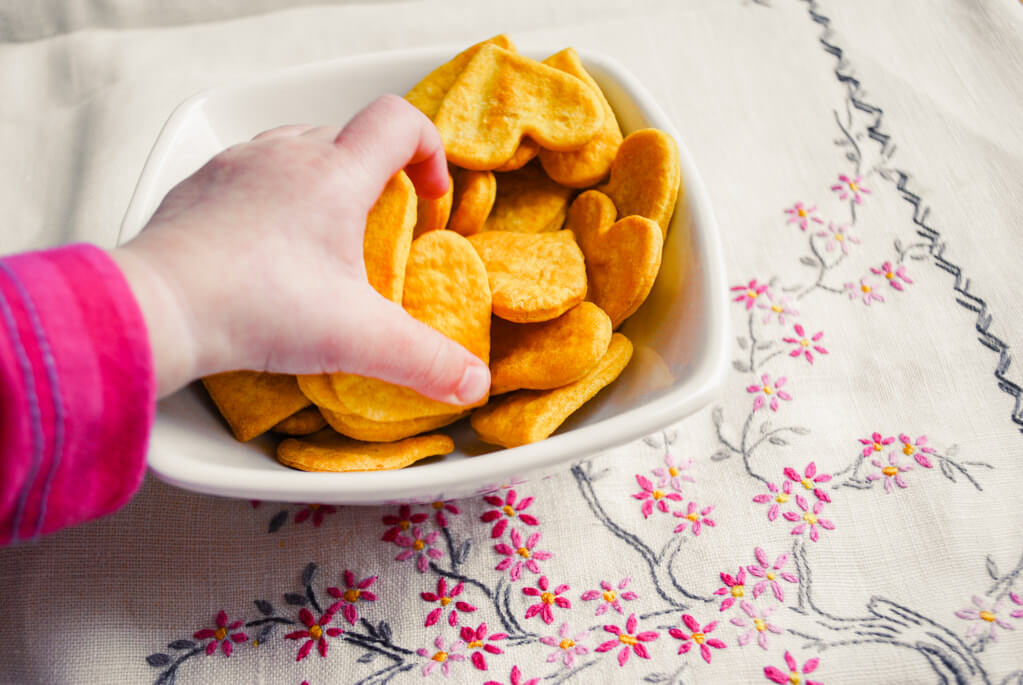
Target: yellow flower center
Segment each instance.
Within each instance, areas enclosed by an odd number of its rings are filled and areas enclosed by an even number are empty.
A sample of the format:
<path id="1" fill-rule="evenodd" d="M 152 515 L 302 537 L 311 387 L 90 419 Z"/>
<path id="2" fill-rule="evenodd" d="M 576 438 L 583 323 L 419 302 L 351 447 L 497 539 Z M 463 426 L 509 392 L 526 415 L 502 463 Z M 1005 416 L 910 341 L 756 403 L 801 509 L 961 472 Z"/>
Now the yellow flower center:
<path id="1" fill-rule="evenodd" d="M 446 607 L 452 600 L 452 598 L 446 596 L 442 596 L 439 600 L 440 603 L 442 607 Z"/>
<path id="2" fill-rule="evenodd" d="M 762 632 L 767 629 L 767 625 L 765 621 L 761 618 L 755 618 L 753 622 L 755 628 L 758 632 Z"/>
<path id="3" fill-rule="evenodd" d="M 482 640 L 475 640 L 468 643 L 468 647 L 471 649 L 477 649 L 481 648 L 484 644 Z"/>
<path id="4" fill-rule="evenodd" d="M 513 517 L 516 515 L 513 507 L 509 505 L 505 505 L 503 508 L 503 512 L 509 517 Z"/>
<path id="5" fill-rule="evenodd" d="M 801 208 L 797 210 L 798 215 L 802 218 L 805 218 L 807 215 L 806 209 Z"/>
<path id="6" fill-rule="evenodd" d="M 800 481 L 804 488 L 811 491 L 814 487 L 813 481 L 808 478 L 809 477 L 805 477 Z"/>
<path id="7" fill-rule="evenodd" d="M 624 634 L 620 634 L 619 639 L 621 643 L 630 646 L 632 646 L 638 643 L 638 639 L 632 635 Z"/>
<path id="8" fill-rule="evenodd" d="M 772 581 L 776 580 L 776 574 L 772 571 L 767 571 L 766 576 L 767 580 Z"/>
<path id="9" fill-rule="evenodd" d="M 425 542 L 422 540 L 416 540 L 413 544 L 413 548 L 418 551 L 422 551 L 425 547 Z"/>
<path id="10" fill-rule="evenodd" d="M 443 651 L 438 651 L 432 656 L 432 660 L 437 661 L 435 662 L 443 663 L 447 660 L 448 656 L 447 652 Z"/>
<path id="11" fill-rule="evenodd" d="M 565 638 L 559 642 L 559 647 L 564 650 L 570 649 L 575 646 L 575 642 L 571 639 Z"/>
<path id="12" fill-rule="evenodd" d="M 435 510 L 439 510 L 443 508 L 444 506 L 444 502 L 440 501 L 436 501 L 431 503 L 431 505 Z"/>
<path id="13" fill-rule="evenodd" d="M 310 635 L 314 640 L 318 640 L 322 638 L 323 634 L 323 629 L 319 625 L 315 625 L 311 627 L 310 626 L 309 631 Z"/>
<path id="14" fill-rule="evenodd" d="M 541 599 L 544 603 L 549 605 L 553 605 L 555 600 L 555 595 L 549 592 L 543 592 L 541 595 Z"/>
<path id="15" fill-rule="evenodd" d="M 805 347 L 809 347 L 811 343 L 808 339 L 804 338 L 799 341 L 799 344 L 805 348 Z"/>
<path id="16" fill-rule="evenodd" d="M 692 634 L 692 639 L 698 644 L 702 644 L 706 641 L 706 637 L 704 633 L 700 632 L 696 632 Z"/>
<path id="17" fill-rule="evenodd" d="M 859 190 L 857 183 L 850 181 L 848 185 L 851 191 L 856 192 Z"/>
<path id="18" fill-rule="evenodd" d="M 789 677 L 789 683 L 792 685 L 800 685 L 801 680 L 799 674 L 795 672 L 790 672 Z"/>
<path id="19" fill-rule="evenodd" d="M 789 495 L 785 493 L 779 493 L 775 499 L 776 502 L 782 504 L 787 503 L 789 499 Z"/>
<path id="20" fill-rule="evenodd" d="M 860 288 L 862 292 L 866 293 L 870 293 L 872 290 L 870 286 L 864 283 L 863 285 L 862 283 Z"/>
<path id="21" fill-rule="evenodd" d="M 400 520 L 398 524 L 399 528 L 404 531 L 408 530 L 411 524 L 410 521 L 406 520 Z"/>
<path id="22" fill-rule="evenodd" d="M 516 550 L 517 554 L 518 554 L 524 558 L 529 559 L 531 555 L 529 549 L 524 547 L 520 547 Z"/>
<path id="23" fill-rule="evenodd" d="M 776 313 L 781 314 L 784 310 L 785 309 L 781 306 L 776 304 L 771 306 L 771 310 Z"/>
<path id="24" fill-rule="evenodd" d="M 835 240 L 840 242 L 844 240 L 845 237 L 843 233 L 840 232 L 835 234 Z"/>
<path id="25" fill-rule="evenodd" d="M 609 590 L 602 593 L 603 598 L 606 602 L 610 603 L 615 601 L 616 597 L 616 592 Z"/>
<path id="26" fill-rule="evenodd" d="M 691 522 L 695 522 L 699 520 L 699 515 L 695 512 L 686 515 L 685 518 L 691 521 Z"/>
<path id="27" fill-rule="evenodd" d="M 898 468 L 894 466 L 887 466 L 882 469 L 883 474 L 889 477 L 894 477 L 898 472 Z"/>
<path id="28" fill-rule="evenodd" d="M 741 583 L 736 585 L 732 586 L 730 591 L 732 596 L 736 598 L 744 597 L 744 587 Z"/>
<path id="29" fill-rule="evenodd" d="M 653 499 L 655 500 L 659 500 L 665 496 L 665 493 L 661 490 L 654 490 L 652 494 Z"/>
<path id="30" fill-rule="evenodd" d="M 994 622 L 996 619 L 996 615 L 989 611 L 981 611 L 979 614 L 980 618 L 988 622 Z"/>
<path id="31" fill-rule="evenodd" d="M 914 454 L 916 450 L 912 444 L 905 443 L 902 451 L 905 455 L 910 456 Z"/>
<path id="32" fill-rule="evenodd" d="M 879 442 L 874 442 L 873 445 L 873 450 L 878 452 L 882 450 L 883 448 L 882 444 L 878 443 Z"/>
<path id="33" fill-rule="evenodd" d="M 885 277 L 886 279 L 891 280 L 895 278 L 895 274 L 889 271 L 885 273 Z"/>
<path id="34" fill-rule="evenodd" d="M 774 391 L 772 387 L 768 385 L 764 385 L 763 392 L 768 395 L 771 395 Z"/>
<path id="35" fill-rule="evenodd" d="M 803 516 L 803 520 L 810 524 L 811 526 L 817 524 L 817 516 L 810 512 L 806 512 Z"/>
<path id="36" fill-rule="evenodd" d="M 215 632 L 215 637 L 218 641 L 226 638 L 227 632 L 226 628 L 220 626 Z"/>
<path id="37" fill-rule="evenodd" d="M 752 290 L 748 290 L 747 292 L 747 296 L 754 299 L 758 296 L 757 292 Z"/>
<path id="38" fill-rule="evenodd" d="M 670 475 L 670 476 L 675 477 L 679 475 L 679 471 L 676 467 L 672 466 L 673 467 L 669 467 L 668 471 Z"/>
<path id="39" fill-rule="evenodd" d="M 352 588 L 345 591 L 343 595 L 344 599 L 348 602 L 353 603 L 357 602 L 360 598 L 361 592 L 358 588 Z"/>

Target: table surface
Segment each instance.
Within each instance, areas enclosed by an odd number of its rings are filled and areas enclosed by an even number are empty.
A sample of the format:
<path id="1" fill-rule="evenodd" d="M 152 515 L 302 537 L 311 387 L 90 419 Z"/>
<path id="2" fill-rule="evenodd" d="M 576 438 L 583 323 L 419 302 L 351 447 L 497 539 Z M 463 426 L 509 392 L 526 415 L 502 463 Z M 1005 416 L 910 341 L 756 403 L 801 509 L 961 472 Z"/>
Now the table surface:
<path id="1" fill-rule="evenodd" d="M 1023 342 L 1019 279 L 1023 164 L 1023 4 L 1010 0 L 719 1 L 381 2 L 304 6 L 298 1 L 175 2 L 149 11 L 128 0 L 51 2 L 0 9 L 0 131 L 0 204 L 7 213 L 0 251 L 10 252 L 82 239 L 110 246 L 150 146 L 173 106 L 197 90 L 272 69 L 389 48 L 468 43 L 505 31 L 520 45 L 574 46 L 605 52 L 640 77 L 676 124 L 704 177 L 722 230 L 732 295 L 732 369 L 719 398 L 708 409 L 664 430 L 535 482 L 508 483 L 490 495 L 446 504 L 358 508 L 229 500 L 187 493 L 150 478 L 130 505 L 111 517 L 26 545 L 0 550 L 0 683 L 401 683 L 428 680 L 473 683 L 648 682 L 1023 683 L 1023 375 L 1011 352 Z M 337 603 L 316 640 L 308 629 Z"/>

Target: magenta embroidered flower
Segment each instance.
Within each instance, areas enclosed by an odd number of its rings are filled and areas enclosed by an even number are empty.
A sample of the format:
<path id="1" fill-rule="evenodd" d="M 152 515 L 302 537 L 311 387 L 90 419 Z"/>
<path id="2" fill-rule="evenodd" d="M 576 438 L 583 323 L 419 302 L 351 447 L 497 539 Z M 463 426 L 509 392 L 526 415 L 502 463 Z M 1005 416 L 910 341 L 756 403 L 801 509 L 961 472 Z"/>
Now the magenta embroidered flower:
<path id="1" fill-rule="evenodd" d="M 1014 593 L 1009 594 L 1012 603 L 1023 606 L 1023 597 Z M 1023 609 L 1022 609 L 1012 611 L 1010 615 L 1014 618 L 1023 618 Z"/>
<path id="2" fill-rule="evenodd" d="M 795 345 L 794 349 L 789 352 L 789 356 L 794 357 L 803 356 L 812 365 L 814 360 L 811 348 L 821 354 L 828 354 L 828 350 L 819 344 L 817 344 L 823 336 L 823 332 L 819 331 L 811 336 L 806 333 L 803 325 L 796 323 L 794 329 L 797 337 L 785 337 L 782 341 Z"/>
<path id="3" fill-rule="evenodd" d="M 423 626 L 428 627 L 437 623 L 448 606 L 452 604 L 448 619 L 448 624 L 453 627 L 459 623 L 458 612 L 469 613 L 477 611 L 476 607 L 464 601 L 454 599 L 464 590 L 464 583 L 460 582 L 453 586 L 448 594 L 446 580 L 440 577 L 437 582 L 436 592 L 421 592 L 422 600 L 432 603 L 436 602 L 440 605 L 429 612 Z"/>
<path id="4" fill-rule="evenodd" d="M 884 297 L 875 291 L 872 282 L 866 277 L 862 277 L 858 283 L 846 282 L 843 287 L 851 300 L 860 298 L 864 305 L 870 306 L 873 301 L 884 302 Z"/>
<path id="5" fill-rule="evenodd" d="M 790 583 L 799 583 L 798 577 L 782 570 L 788 562 L 788 553 L 782 553 L 775 561 L 773 565 L 769 565 L 769 560 L 763 549 L 756 547 L 755 554 L 758 564 L 745 567 L 751 575 L 763 579 L 754 584 L 753 595 L 756 599 L 769 585 L 779 603 L 784 601 L 784 592 L 777 579 L 780 578 Z"/>
<path id="6" fill-rule="evenodd" d="M 682 620 L 689 632 L 688 633 L 678 628 L 669 629 L 669 635 L 682 641 L 677 654 L 688 653 L 694 645 L 698 646 L 702 657 L 707 663 L 711 663 L 712 654 L 709 648 L 720 649 L 726 648 L 726 644 L 718 639 L 706 637 L 717 627 L 717 622 L 715 621 L 701 627 L 695 618 L 688 614 L 682 614 Z"/>
<path id="7" fill-rule="evenodd" d="M 427 570 L 430 559 L 440 559 L 444 552 L 432 546 L 439 536 L 439 531 L 432 531 L 424 536 L 420 527 L 416 526 L 412 530 L 412 537 L 404 535 L 399 535 L 394 539 L 395 544 L 405 549 L 394 558 L 398 561 L 404 561 L 414 557 L 416 568 L 422 574 Z"/>
<path id="8" fill-rule="evenodd" d="M 476 669 L 483 671 L 489 670 L 484 652 L 494 655 L 503 654 L 503 650 L 493 643 L 508 638 L 506 633 L 498 633 L 488 636 L 488 628 L 485 621 L 474 629 L 468 626 L 462 626 L 460 633 L 461 640 L 465 642 L 467 647 L 471 652 L 471 660 Z"/>
<path id="9" fill-rule="evenodd" d="M 850 244 L 860 244 L 861 241 L 853 234 L 850 226 L 846 225 L 838 225 L 829 222 L 827 229 L 816 233 L 816 236 L 829 238 L 826 245 L 826 251 L 831 252 L 837 248 L 845 255 L 849 255 Z"/>
<path id="10" fill-rule="evenodd" d="M 509 685 L 539 685 L 540 681 L 540 677 L 533 678 L 525 681 L 518 666 L 514 665 L 511 670 Z M 486 685 L 505 685 L 498 681 L 488 681 L 483 684 Z"/>
<path id="11" fill-rule="evenodd" d="M 769 617 L 776 607 L 762 609 L 758 609 L 748 601 L 744 600 L 740 603 L 740 607 L 750 620 L 740 616 L 732 618 L 730 622 L 737 627 L 750 629 L 739 636 L 738 645 L 744 646 L 750 643 L 756 635 L 757 645 L 766 650 L 768 648 L 767 641 L 767 633 L 783 634 L 783 629 L 767 621 Z"/>
<path id="12" fill-rule="evenodd" d="M 875 458 L 870 462 L 880 470 L 874 473 L 871 473 L 866 476 L 867 481 L 884 480 L 884 487 L 887 494 L 893 492 L 893 483 L 903 489 L 909 486 L 901 474 L 908 471 L 912 470 L 912 467 L 907 465 L 900 465 L 898 462 L 898 453 L 893 451 L 888 454 L 888 465 L 883 464 L 881 460 Z"/>
<path id="13" fill-rule="evenodd" d="M 425 648 L 420 648 L 416 650 L 417 655 L 430 659 L 422 669 L 423 676 L 429 676 L 439 665 L 445 677 L 449 675 L 451 663 L 466 661 L 466 656 L 460 652 L 466 647 L 465 642 L 461 640 L 454 641 L 446 647 L 443 636 L 438 635 L 434 641 L 434 650 L 429 650 Z"/>
<path id="14" fill-rule="evenodd" d="M 874 452 L 879 452 L 883 451 L 884 447 L 891 444 L 895 441 L 895 437 L 884 437 L 878 432 L 873 432 L 869 439 L 859 438 L 859 442 L 864 445 L 862 452 L 863 457 L 869 457 Z"/>
<path id="15" fill-rule="evenodd" d="M 226 612 L 222 610 L 217 613 L 215 621 L 216 628 L 204 628 L 194 633 L 193 637 L 198 640 L 213 638 L 206 646 L 205 651 L 206 655 L 212 655 L 216 650 L 219 643 L 225 657 L 230 657 L 233 650 L 233 644 L 246 641 L 249 637 L 243 632 L 232 632 L 243 626 L 243 621 L 239 620 L 229 623 Z"/>
<path id="16" fill-rule="evenodd" d="M 391 526 L 383 535 L 381 540 L 389 542 L 395 541 L 398 536 L 407 531 L 414 525 L 424 522 L 429 516 L 425 513 L 421 513 L 412 514 L 409 505 L 404 504 L 399 507 L 398 515 L 386 515 L 381 519 L 385 525 Z"/>
<path id="17" fill-rule="evenodd" d="M 816 670 L 819 664 L 819 658 L 812 658 L 805 662 L 801 672 L 797 662 L 787 650 L 784 655 L 788 670 L 787 672 L 772 666 L 768 666 L 764 668 L 764 672 L 767 679 L 780 685 L 824 685 L 821 682 L 807 679 L 805 681 L 801 679 L 800 675 L 808 675 Z"/>
<path id="18" fill-rule="evenodd" d="M 669 509 L 668 500 L 678 502 L 682 502 L 682 497 L 676 492 L 666 492 L 660 488 L 656 488 L 649 479 L 644 476 L 639 474 L 635 474 L 636 481 L 641 486 L 641 492 L 632 494 L 633 498 L 644 501 L 641 508 L 644 518 L 649 518 L 655 507 L 660 511 L 664 513 L 669 513 Z"/>
<path id="19" fill-rule="evenodd" d="M 771 319 L 776 317 L 779 324 L 785 325 L 787 316 L 796 316 L 800 313 L 791 306 L 792 298 L 787 295 L 783 295 L 777 296 L 769 292 L 764 294 L 768 301 L 761 299 L 756 304 L 757 308 L 767 311 L 763 319 L 763 323 L 769 323 Z"/>
<path id="20" fill-rule="evenodd" d="M 990 606 L 985 599 L 975 595 L 971 598 L 975 608 L 971 608 L 956 611 L 955 615 L 960 618 L 977 622 L 968 629 L 966 634 L 967 638 L 975 636 L 983 640 L 997 641 L 997 627 L 1006 630 L 1015 630 L 1014 626 L 999 615 L 1004 605 L 1004 597 Z"/>
<path id="21" fill-rule="evenodd" d="M 769 286 L 766 284 L 758 284 L 757 279 L 753 279 L 745 286 L 735 286 L 730 289 L 734 292 L 742 293 L 734 298 L 734 302 L 745 302 L 747 312 L 752 308 L 757 298 L 767 292 Z"/>
<path id="22" fill-rule="evenodd" d="M 546 662 L 551 663 L 560 660 L 566 668 L 573 668 L 575 661 L 575 657 L 584 655 L 589 652 L 588 648 L 580 644 L 589 634 L 588 629 L 572 635 L 568 623 L 562 623 L 557 637 L 551 636 L 540 637 L 540 643 L 557 648 L 547 656 Z"/>
<path id="23" fill-rule="evenodd" d="M 717 524 L 707 516 L 715 507 L 709 506 L 702 509 L 698 509 L 694 501 L 689 501 L 686 512 L 678 511 L 672 512 L 674 517 L 684 519 L 673 529 L 673 533 L 680 533 L 685 531 L 687 527 L 691 525 L 691 529 L 694 536 L 698 536 L 702 529 L 702 525 L 713 527 Z"/>
<path id="24" fill-rule="evenodd" d="M 818 474 L 815 463 L 811 461 L 805 468 L 802 475 L 794 469 L 790 467 L 784 468 L 784 474 L 791 482 L 800 484 L 807 490 L 812 490 L 817 499 L 827 502 L 831 502 L 829 495 L 817 485 L 821 483 L 829 482 L 832 477 L 828 474 Z"/>
<path id="25" fill-rule="evenodd" d="M 553 607 L 571 608 L 571 604 L 568 598 L 560 596 L 569 589 L 569 585 L 565 584 L 558 585 L 552 592 L 549 588 L 549 583 L 546 576 L 540 576 L 536 587 L 524 587 L 522 591 L 524 595 L 540 598 L 539 602 L 528 607 L 525 613 L 525 618 L 528 619 L 536 615 L 540 615 L 541 619 L 549 625 L 553 622 Z"/>
<path id="26" fill-rule="evenodd" d="M 791 531 L 791 535 L 800 535 L 808 529 L 810 538 L 814 542 L 819 540 L 819 528 L 834 530 L 834 524 L 829 520 L 818 517 L 825 501 L 817 500 L 811 510 L 806 500 L 800 495 L 796 495 L 797 506 L 804 512 L 801 516 L 798 512 L 789 511 L 783 514 L 784 518 L 791 522 L 799 522 Z"/>
<path id="27" fill-rule="evenodd" d="M 722 602 L 720 607 L 720 611 L 725 611 L 735 603 L 736 599 L 744 597 L 745 593 L 745 586 L 746 570 L 740 567 L 736 576 L 723 572 L 719 573 L 724 586 L 715 590 L 714 594 L 719 596 L 728 595 Z"/>
<path id="28" fill-rule="evenodd" d="M 534 497 L 528 497 L 516 502 L 516 490 L 509 490 L 505 498 L 494 495 L 483 497 L 487 503 L 498 508 L 486 512 L 481 516 L 481 520 L 488 523 L 496 520 L 497 522 L 492 528 L 491 537 L 495 539 L 502 536 L 509 522 L 517 517 L 524 525 L 537 526 L 540 522 L 530 514 L 522 512 L 534 502 Z"/>
<path id="29" fill-rule="evenodd" d="M 927 445 L 927 439 L 926 435 L 919 436 L 914 442 L 907 434 L 900 434 L 899 439 L 902 444 L 902 452 L 907 456 L 911 456 L 922 466 L 926 468 L 932 468 L 932 463 L 926 455 L 935 454 L 935 450 Z"/>
<path id="30" fill-rule="evenodd" d="M 615 649 L 618 645 L 624 645 L 619 653 L 617 659 L 620 666 L 624 666 L 627 662 L 631 653 L 635 653 L 640 658 L 649 659 L 650 655 L 643 643 L 652 641 L 657 639 L 659 635 L 656 631 L 637 632 L 638 624 L 635 614 L 630 614 L 624 630 L 614 625 L 605 625 L 604 630 L 609 633 L 614 634 L 617 638 L 605 642 L 596 647 L 594 651 L 602 653 Z"/>
<path id="31" fill-rule="evenodd" d="M 598 606 L 595 613 L 597 617 L 607 611 L 609 607 L 614 609 L 620 614 L 624 613 L 620 600 L 631 601 L 638 598 L 637 593 L 630 591 L 622 592 L 631 581 L 631 577 L 626 577 L 617 584 L 617 592 L 610 582 L 602 580 L 600 584 L 602 590 L 588 590 L 581 595 L 581 600 L 588 601 L 601 598 L 602 602 Z"/>
<path id="32" fill-rule="evenodd" d="M 317 621 L 308 609 L 302 608 L 299 613 L 299 619 L 306 626 L 306 630 L 295 631 L 284 635 L 285 639 L 297 640 L 302 639 L 306 640 L 299 649 L 296 661 L 300 661 L 308 655 L 315 643 L 321 657 L 326 657 L 329 645 L 326 638 L 340 636 L 344 631 L 337 627 L 325 628 L 333 619 L 334 614 L 326 611 Z"/>
<path id="33" fill-rule="evenodd" d="M 823 223 L 819 217 L 813 216 L 817 210 L 816 206 L 806 206 L 801 202 L 796 202 L 791 208 L 787 208 L 783 211 L 790 216 L 786 224 L 797 223 L 802 231 L 807 231 L 808 221 L 812 221 L 818 223 Z"/>
<path id="34" fill-rule="evenodd" d="M 746 388 L 748 393 L 757 393 L 753 406 L 754 413 L 764 406 L 767 402 L 766 398 L 770 398 L 770 409 L 776 412 L 779 405 L 779 398 L 789 402 L 792 398 L 790 394 L 779 389 L 787 383 L 787 377 L 780 377 L 772 384 L 769 374 L 763 374 L 761 378 L 761 384 L 757 385 L 751 385 Z"/>
<path id="35" fill-rule="evenodd" d="M 338 508 L 332 505 L 316 504 L 308 504 L 296 514 L 294 520 L 296 524 L 302 523 L 308 519 L 312 520 L 314 527 L 319 527 L 322 523 L 326 514 L 333 514 L 337 512 Z"/>
<path id="36" fill-rule="evenodd" d="M 338 600 L 328 608 L 328 613 L 335 613 L 340 608 L 344 617 L 350 624 L 354 625 L 358 619 L 357 602 L 362 601 L 376 601 L 377 597 L 372 591 L 368 590 L 377 580 L 377 576 L 372 576 L 356 582 L 354 574 L 346 569 L 343 574 L 343 579 L 346 589 L 342 591 L 336 587 L 329 587 L 326 591 L 332 597 Z"/>
<path id="37" fill-rule="evenodd" d="M 831 186 L 831 190 L 839 192 L 839 199 L 843 200 L 852 197 L 856 204 L 862 204 L 862 195 L 872 193 L 869 189 L 861 185 L 862 177 L 858 176 L 853 178 L 841 173 L 838 178 L 840 182 Z"/>
<path id="38" fill-rule="evenodd" d="M 535 574 L 541 573 L 537 561 L 545 561 L 553 556 L 551 552 L 534 549 L 540 538 L 540 532 L 534 532 L 524 541 L 519 531 L 512 529 L 510 534 L 511 544 L 499 543 L 493 549 L 504 557 L 494 569 L 501 571 L 510 569 L 509 576 L 510 580 L 515 581 L 520 578 L 523 566 Z"/>
<path id="39" fill-rule="evenodd" d="M 654 468 L 651 472 L 658 477 L 657 488 L 662 489 L 670 486 L 675 492 L 681 492 L 683 482 L 693 483 L 695 481 L 691 476 L 684 472 L 689 470 L 692 467 L 693 459 L 684 460 L 680 459 L 676 461 L 670 453 L 666 453 L 664 457 L 665 466 Z"/>
<path id="40" fill-rule="evenodd" d="M 453 502 L 447 501 L 433 501 L 430 506 L 435 510 L 435 520 L 438 527 L 445 528 L 449 524 L 445 512 L 455 515 L 461 514 L 460 510 Z"/>
<path id="41" fill-rule="evenodd" d="M 884 277 L 893 288 L 900 291 L 904 290 L 903 282 L 911 284 L 914 282 L 907 275 L 905 265 L 900 265 L 895 269 L 890 261 L 885 261 L 880 268 L 871 267 L 870 271 L 876 275 Z"/>
<path id="42" fill-rule="evenodd" d="M 769 521 L 775 521 L 780 511 L 780 505 L 785 504 L 789 501 L 792 493 L 792 481 L 784 480 L 780 489 L 775 483 L 767 483 L 769 492 L 757 495 L 752 500 L 757 503 L 764 503 L 771 502 L 768 512 L 768 517 Z"/>

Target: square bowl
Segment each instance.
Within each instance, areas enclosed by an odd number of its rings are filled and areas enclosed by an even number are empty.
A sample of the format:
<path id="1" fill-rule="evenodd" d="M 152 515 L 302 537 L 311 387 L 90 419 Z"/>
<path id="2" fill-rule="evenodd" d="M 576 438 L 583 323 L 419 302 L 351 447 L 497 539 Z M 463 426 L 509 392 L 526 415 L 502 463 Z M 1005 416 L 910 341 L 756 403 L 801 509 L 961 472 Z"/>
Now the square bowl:
<path id="1" fill-rule="evenodd" d="M 250 499 L 352 504 L 448 500 L 493 490 L 502 484 L 540 477 L 665 427 L 706 406 L 725 377 L 727 350 L 727 288 L 718 229 L 703 183 L 679 132 L 642 84 L 617 62 L 602 54 L 579 49 L 579 56 L 613 107 L 624 134 L 649 126 L 670 133 L 679 144 L 683 186 L 664 248 L 661 271 L 646 302 L 620 329 L 635 345 L 634 357 L 621 376 L 571 417 L 551 438 L 509 450 L 480 443 L 465 420 L 448 428 L 457 449 L 447 456 L 428 459 L 403 470 L 347 473 L 314 473 L 291 470 L 274 459 L 275 440 L 266 435 L 244 444 L 235 440 L 198 383 L 159 402 L 148 454 L 149 467 L 160 478 L 179 487 L 205 493 Z M 386 92 L 405 93 L 428 72 L 461 49 L 440 47 L 370 54 L 288 69 L 206 91 L 184 101 L 170 115 L 148 158 L 122 224 L 117 243 L 123 244 L 143 229 L 164 195 L 222 149 L 270 128 L 289 123 L 343 124 L 374 98 Z M 543 59 L 564 46 L 520 50 L 534 59 Z"/>

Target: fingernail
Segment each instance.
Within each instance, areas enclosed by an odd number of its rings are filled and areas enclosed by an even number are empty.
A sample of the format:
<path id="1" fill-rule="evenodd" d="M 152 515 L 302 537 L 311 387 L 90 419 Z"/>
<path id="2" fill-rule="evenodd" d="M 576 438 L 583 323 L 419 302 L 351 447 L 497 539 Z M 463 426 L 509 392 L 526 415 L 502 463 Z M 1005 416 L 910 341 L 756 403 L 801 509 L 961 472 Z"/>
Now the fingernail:
<path id="1" fill-rule="evenodd" d="M 466 369 L 456 391 L 456 396 L 460 404 L 470 404 L 480 399 L 488 392 L 490 385 L 490 380 L 488 371 L 479 365 L 473 364 Z"/>

